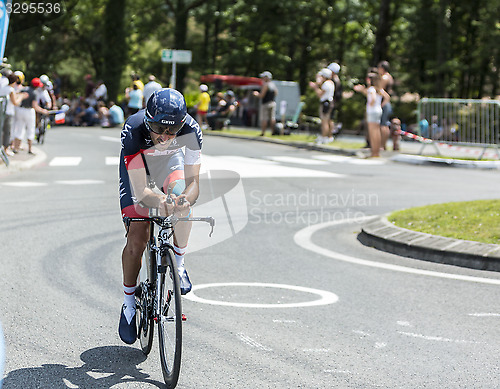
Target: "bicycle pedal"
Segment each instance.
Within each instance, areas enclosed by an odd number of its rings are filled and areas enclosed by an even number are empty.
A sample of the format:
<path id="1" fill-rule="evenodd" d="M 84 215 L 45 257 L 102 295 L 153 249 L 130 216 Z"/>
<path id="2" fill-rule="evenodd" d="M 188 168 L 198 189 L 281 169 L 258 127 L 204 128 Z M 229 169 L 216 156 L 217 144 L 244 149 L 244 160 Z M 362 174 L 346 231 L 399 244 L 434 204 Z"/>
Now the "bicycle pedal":
<path id="1" fill-rule="evenodd" d="M 187 318 L 185 314 L 182 314 L 182 321 L 187 321 Z"/>

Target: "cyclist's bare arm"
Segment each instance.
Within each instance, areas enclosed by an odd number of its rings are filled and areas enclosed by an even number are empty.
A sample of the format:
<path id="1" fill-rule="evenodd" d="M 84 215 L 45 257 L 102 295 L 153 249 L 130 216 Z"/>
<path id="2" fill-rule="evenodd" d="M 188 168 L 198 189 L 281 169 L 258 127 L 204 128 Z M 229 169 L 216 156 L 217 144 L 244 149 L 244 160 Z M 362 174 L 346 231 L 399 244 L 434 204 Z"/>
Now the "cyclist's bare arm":
<path id="1" fill-rule="evenodd" d="M 158 189 L 154 190 L 149 187 L 145 168 L 131 169 L 128 172 L 133 191 L 137 201 L 143 204 L 147 207 L 154 208 L 159 208 L 161 212 L 166 211 L 169 215 L 173 209 L 173 205 L 167 204 L 166 199 L 167 196 Z"/>
<path id="2" fill-rule="evenodd" d="M 183 193 L 185 197 L 189 204 L 193 204 L 198 199 L 199 193 L 199 175 L 201 164 L 196 164 L 194 165 L 184 165 L 184 171 L 185 177 L 186 187 Z"/>

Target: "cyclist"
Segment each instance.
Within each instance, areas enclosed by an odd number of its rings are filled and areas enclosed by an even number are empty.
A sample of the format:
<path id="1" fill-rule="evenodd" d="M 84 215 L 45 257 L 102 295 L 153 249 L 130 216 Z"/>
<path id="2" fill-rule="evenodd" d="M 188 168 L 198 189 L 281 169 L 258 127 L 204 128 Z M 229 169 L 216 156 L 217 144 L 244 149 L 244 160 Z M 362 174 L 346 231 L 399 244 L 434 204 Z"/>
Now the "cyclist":
<path id="1" fill-rule="evenodd" d="M 186 102 L 182 94 L 174 89 L 164 88 L 154 92 L 149 99 L 145 108 L 128 118 L 124 125 L 121 135 L 120 178 L 120 203 L 123 217 L 148 217 L 148 207 L 159 209 L 162 215 L 174 214 L 187 217 L 191 212 L 190 208 L 199 196 L 199 174 L 201 162 L 202 132 L 199 125 L 187 112 Z M 127 240 L 122 256 L 124 299 L 120 318 L 119 331 L 120 338 L 126 343 L 133 344 L 137 335 L 135 316 L 135 290 L 141 263 L 141 258 L 149 237 L 149 222 L 132 222 L 128 227 Z M 181 286 L 181 294 L 189 293 L 192 286 L 184 265 L 184 257 L 192 223 L 184 222 L 178 224 L 174 231 L 174 248 Z M 168 203 L 166 193 L 172 191 L 173 204 Z M 156 183 L 156 187 L 151 186 L 151 179 Z"/>

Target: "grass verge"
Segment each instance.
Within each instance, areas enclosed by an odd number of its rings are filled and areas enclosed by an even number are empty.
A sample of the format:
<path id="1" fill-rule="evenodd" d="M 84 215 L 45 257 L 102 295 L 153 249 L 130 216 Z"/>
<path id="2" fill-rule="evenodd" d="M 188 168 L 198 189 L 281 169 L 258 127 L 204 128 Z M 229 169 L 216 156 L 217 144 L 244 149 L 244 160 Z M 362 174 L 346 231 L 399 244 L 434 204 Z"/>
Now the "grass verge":
<path id="1" fill-rule="evenodd" d="M 419 207 L 394 212 L 388 218 L 389 221 L 400 227 L 415 231 L 453 238 L 480 242 L 485 243 L 500 244 L 500 200 L 478 200 L 480 201 L 460 202 L 456 202 Z"/>

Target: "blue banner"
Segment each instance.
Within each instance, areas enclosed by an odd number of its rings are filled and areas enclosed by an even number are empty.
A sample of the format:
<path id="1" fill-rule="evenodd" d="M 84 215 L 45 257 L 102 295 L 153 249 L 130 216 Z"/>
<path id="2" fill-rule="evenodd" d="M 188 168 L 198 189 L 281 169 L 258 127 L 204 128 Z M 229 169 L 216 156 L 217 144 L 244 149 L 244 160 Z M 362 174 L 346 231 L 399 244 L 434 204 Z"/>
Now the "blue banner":
<path id="1" fill-rule="evenodd" d="M 5 48 L 8 30 L 9 20 L 10 15 L 7 11 L 7 4 L 11 5 L 11 0 L 0 0 L 0 62 L 3 62 Z M 9 8 L 10 10 L 10 5 Z"/>

